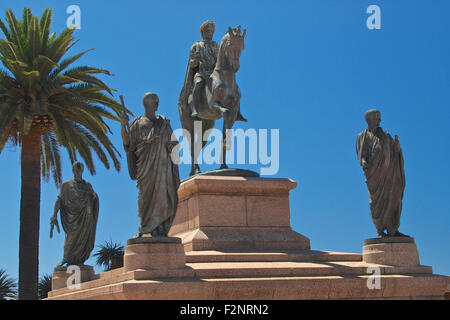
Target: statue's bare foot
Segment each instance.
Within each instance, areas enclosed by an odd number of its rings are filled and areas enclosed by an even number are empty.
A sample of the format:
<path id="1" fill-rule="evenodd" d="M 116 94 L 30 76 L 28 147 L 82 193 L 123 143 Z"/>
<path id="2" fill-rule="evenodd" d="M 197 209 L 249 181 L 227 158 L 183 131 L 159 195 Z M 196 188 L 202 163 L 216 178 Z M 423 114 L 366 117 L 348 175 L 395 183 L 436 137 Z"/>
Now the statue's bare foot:
<path id="1" fill-rule="evenodd" d="M 60 264 L 59 262 L 55 268 L 56 269 L 64 268 L 64 267 L 66 263 L 64 260 L 60 262 Z"/>
<path id="2" fill-rule="evenodd" d="M 244 118 L 240 112 L 239 111 L 238 117 L 237 115 L 236 121 L 248 122 L 248 121 L 245 117 Z"/>
<path id="3" fill-rule="evenodd" d="M 384 237 L 386 237 L 388 235 L 383 231 L 379 232 L 378 231 L 378 236 L 379 238 Z"/>
<path id="4" fill-rule="evenodd" d="M 397 230 L 394 234 L 394 236 L 399 237 L 409 237 L 409 235 L 407 235 L 403 234 L 398 231 Z"/>
<path id="5" fill-rule="evenodd" d="M 194 165 L 191 170 L 189 176 L 191 176 L 201 173 L 200 169 L 198 165 L 199 164 L 195 165 Z"/>

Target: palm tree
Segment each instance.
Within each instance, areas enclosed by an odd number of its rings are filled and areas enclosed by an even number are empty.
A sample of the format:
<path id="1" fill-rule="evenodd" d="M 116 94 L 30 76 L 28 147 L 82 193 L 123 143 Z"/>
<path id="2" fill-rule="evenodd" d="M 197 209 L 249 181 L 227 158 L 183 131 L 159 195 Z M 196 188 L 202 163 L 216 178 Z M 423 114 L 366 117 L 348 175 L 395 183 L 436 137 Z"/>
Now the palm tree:
<path id="1" fill-rule="evenodd" d="M 16 282 L 8 276 L 5 270 L 4 269 L 0 269 L 0 300 L 4 300 L 15 299 L 17 294 L 16 289 Z"/>
<path id="2" fill-rule="evenodd" d="M 44 274 L 40 279 L 38 285 L 38 295 L 39 299 L 44 299 L 48 297 L 48 292 L 50 292 L 52 287 L 51 285 L 52 275 L 50 274 Z"/>
<path id="3" fill-rule="evenodd" d="M 119 268 L 123 266 L 124 248 L 120 243 L 113 243 L 111 239 L 110 241 L 105 241 L 105 243 L 98 246 L 99 250 L 93 255 L 97 258 L 96 264 L 105 268 L 105 272 L 114 269 Z"/>
<path id="4" fill-rule="evenodd" d="M 112 159 L 115 170 L 120 171 L 119 154 L 106 135 L 111 132 L 103 118 L 118 121 L 122 112 L 121 105 L 112 98 L 112 90 L 95 75 L 101 74 L 111 76 L 109 71 L 88 66 L 70 67 L 89 50 L 62 59 L 77 41 L 72 37 L 74 29 L 67 28 L 58 35 L 50 32 L 52 17 L 52 9 L 46 9 L 40 19 L 34 16 L 29 8 L 24 8 L 22 20 L 18 20 L 11 10 L 6 10 L 6 20 L 8 27 L 0 19 L 0 27 L 6 39 L 0 39 L 0 60 L 6 69 L 0 69 L 0 153 L 8 141 L 15 145 L 21 146 L 21 185 L 19 263 L 19 299 L 37 299 L 38 289 L 38 254 L 41 174 L 45 182 L 52 175 L 57 186 L 61 185 L 61 169 L 60 146 L 66 148 L 71 162 L 76 161 L 78 154 L 82 158 L 91 174 L 95 174 L 93 151 L 108 170 L 110 166 L 108 156 Z"/>

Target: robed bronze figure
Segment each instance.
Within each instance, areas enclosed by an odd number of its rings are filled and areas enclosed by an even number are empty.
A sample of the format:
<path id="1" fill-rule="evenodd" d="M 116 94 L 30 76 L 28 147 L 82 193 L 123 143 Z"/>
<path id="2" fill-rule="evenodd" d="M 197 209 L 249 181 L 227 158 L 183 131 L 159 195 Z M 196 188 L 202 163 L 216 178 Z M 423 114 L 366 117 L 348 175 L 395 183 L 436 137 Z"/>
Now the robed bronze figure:
<path id="1" fill-rule="evenodd" d="M 402 202 L 405 186 L 404 159 L 397 135 L 394 140 L 389 133 L 385 131 L 379 126 L 381 119 L 381 113 L 377 110 L 368 110 L 365 115 L 368 127 L 358 135 L 356 143 L 356 149 L 359 162 L 363 168 L 370 197 L 370 214 L 379 236 L 406 236 L 398 231 L 400 224 L 400 217 L 402 209 Z"/>
<path id="2" fill-rule="evenodd" d="M 178 196 L 177 192 L 180 182 L 178 167 L 172 160 L 171 153 L 173 148 L 178 142 L 172 140 L 172 129 L 169 120 L 162 116 L 155 114 L 159 104 L 159 97 L 154 93 L 148 93 L 144 95 L 143 102 L 145 109 L 145 114 L 135 119 L 128 126 L 128 117 L 124 111 L 122 122 L 122 138 L 127 157 L 129 174 L 132 179 L 137 181 L 138 195 L 138 214 L 141 221 L 137 237 L 148 234 L 154 237 L 167 237 L 170 228 L 176 213 L 178 202 Z"/>
<path id="3" fill-rule="evenodd" d="M 51 232 L 50 236 L 52 238 L 53 228 L 56 224 L 59 232 L 59 227 L 57 217 L 59 211 L 63 229 L 66 233 L 64 247 L 64 255 L 63 260 L 58 264 L 58 268 L 65 265 L 76 265 L 81 266 L 89 257 L 95 245 L 95 239 L 99 208 L 99 200 L 98 196 L 94 191 L 90 183 L 83 179 L 82 175 L 84 168 L 83 164 L 79 162 L 74 162 L 73 167 L 74 178 L 63 183 L 54 207 L 54 213 L 51 219 Z"/>

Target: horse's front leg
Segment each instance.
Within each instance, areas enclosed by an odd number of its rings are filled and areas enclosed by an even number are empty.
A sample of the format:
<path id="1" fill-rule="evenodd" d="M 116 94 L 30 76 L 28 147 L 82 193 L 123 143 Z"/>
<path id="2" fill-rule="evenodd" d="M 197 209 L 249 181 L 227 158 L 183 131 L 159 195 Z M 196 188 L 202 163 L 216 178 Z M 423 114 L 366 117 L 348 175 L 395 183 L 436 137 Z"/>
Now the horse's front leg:
<path id="1" fill-rule="evenodd" d="M 227 109 L 223 113 L 222 117 L 223 115 L 224 122 L 223 120 L 222 141 L 221 160 L 221 169 L 225 169 L 229 167 L 227 166 L 226 162 L 226 150 L 229 150 L 231 147 L 231 134 L 227 135 L 228 130 L 231 129 L 234 123 L 234 116 L 232 111 Z"/>
<path id="2" fill-rule="evenodd" d="M 192 176 L 197 174 L 201 172 L 200 169 L 200 168 L 196 161 L 198 154 L 196 154 L 195 145 L 195 137 L 193 131 L 191 134 L 190 148 L 191 150 L 191 170 L 189 176 Z"/>

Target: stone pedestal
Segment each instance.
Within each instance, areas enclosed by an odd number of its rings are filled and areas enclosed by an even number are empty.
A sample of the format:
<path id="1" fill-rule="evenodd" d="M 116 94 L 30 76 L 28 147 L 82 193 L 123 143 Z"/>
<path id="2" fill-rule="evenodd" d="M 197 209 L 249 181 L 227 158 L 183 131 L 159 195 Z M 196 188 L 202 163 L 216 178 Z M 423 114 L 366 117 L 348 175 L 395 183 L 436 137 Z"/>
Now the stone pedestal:
<path id="1" fill-rule="evenodd" d="M 292 230 L 290 224 L 289 191 L 296 187 L 296 182 L 289 179 L 238 177 L 214 176 L 198 176 L 182 183 L 178 191 L 179 201 L 178 210 L 169 235 L 180 237 L 186 251 L 209 250 L 306 250 L 310 249 L 310 242 L 308 238 Z"/>
<path id="2" fill-rule="evenodd" d="M 99 274 L 95 280 L 82 283 L 79 290 L 63 288 L 49 292 L 49 299 L 131 300 L 142 299 L 165 300 L 212 300 L 363 299 L 442 299 L 450 284 L 450 277 L 432 274 L 432 267 L 420 265 L 413 238 L 386 238 L 365 240 L 364 255 L 357 254 L 310 250 L 309 239 L 295 232 L 290 228 L 289 191 L 296 187 L 296 183 L 288 179 L 255 178 L 212 176 L 196 176 L 182 183 L 179 192 L 179 208 L 170 234 L 180 238 L 158 238 L 146 237 L 128 240 L 125 252 L 124 267 Z M 379 264 L 381 290 L 369 289 L 367 282 L 370 276 L 367 269 L 374 264 Z"/>
<path id="3" fill-rule="evenodd" d="M 125 271 L 131 271 L 140 269 L 145 270 L 171 270 L 185 267 L 186 259 L 182 243 L 180 238 L 170 237 L 142 237 L 128 240 L 124 256 L 124 265 Z"/>
<path id="4" fill-rule="evenodd" d="M 90 281 L 95 279 L 95 275 L 93 267 L 88 265 L 84 265 L 80 266 L 75 266 L 67 271 L 67 267 L 61 267 L 55 268 L 54 272 L 52 276 L 52 290 L 55 290 L 67 287 L 69 285 L 75 285 L 78 280 L 80 283 Z M 75 268 L 78 267 L 80 272 L 79 279 L 77 279 L 77 275 L 75 273 L 79 271 Z M 73 281 L 70 281 L 68 285 L 67 280 L 72 276 Z"/>
<path id="5" fill-rule="evenodd" d="M 418 251 L 413 238 L 409 237 L 383 237 L 381 238 L 374 238 L 365 240 L 363 250 L 363 261 L 367 263 L 376 264 L 396 266 L 416 266 L 420 264 Z"/>

